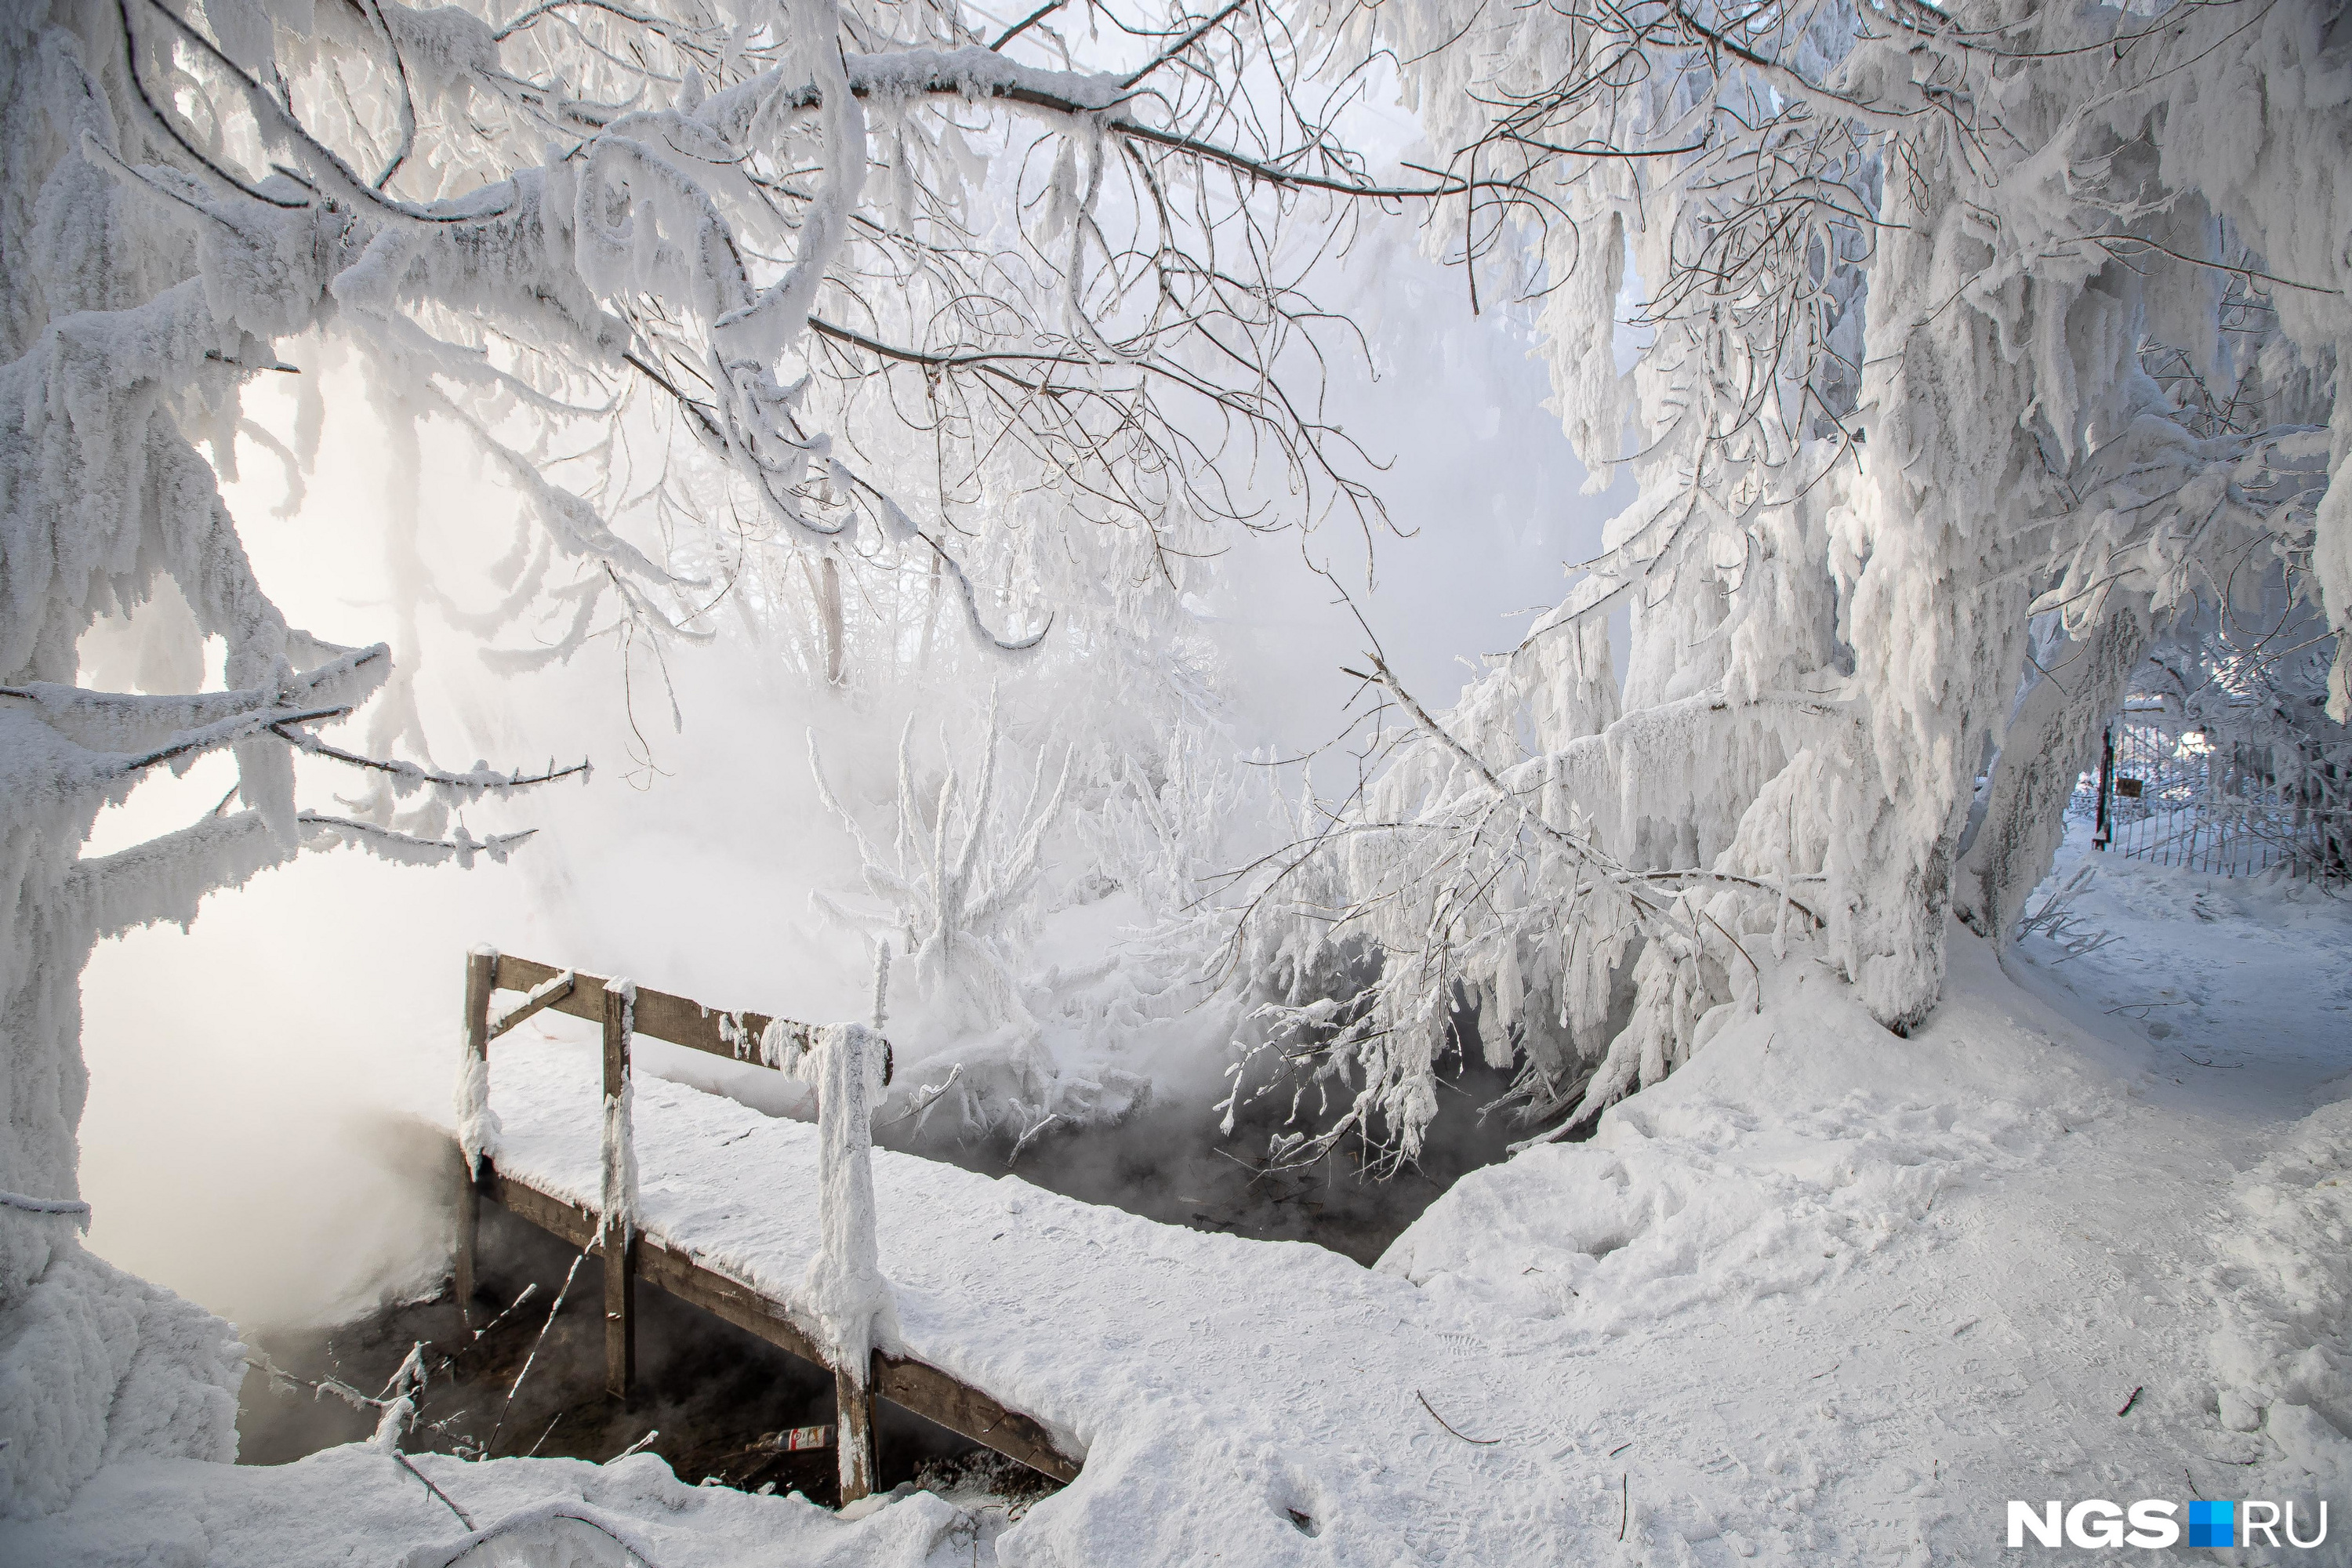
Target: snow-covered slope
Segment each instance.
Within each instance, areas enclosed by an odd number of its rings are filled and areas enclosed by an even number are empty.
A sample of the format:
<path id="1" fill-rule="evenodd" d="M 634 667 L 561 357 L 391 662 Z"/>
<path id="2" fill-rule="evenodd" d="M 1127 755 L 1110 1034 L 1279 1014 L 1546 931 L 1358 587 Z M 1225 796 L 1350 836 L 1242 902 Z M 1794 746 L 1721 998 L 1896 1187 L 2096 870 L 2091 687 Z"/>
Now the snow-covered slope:
<path id="1" fill-rule="evenodd" d="M 145 1462 L 111 1468 L 84 1490 L 71 1511 L 0 1532 L 0 1558 L 13 1563 L 139 1564 L 141 1568 L 326 1568 L 341 1564 L 389 1568 L 733 1568 L 787 1563 L 796 1568 L 905 1568 L 967 1562 L 980 1521 L 930 1495 L 903 1500 L 879 1513 L 846 1522 L 803 1500 L 686 1486 L 649 1454 L 597 1466 L 572 1460 L 500 1460 L 473 1465 L 430 1454 L 411 1462 L 447 1496 L 446 1503 L 390 1455 L 356 1444 L 273 1468 Z"/>
<path id="2" fill-rule="evenodd" d="M 2077 959 L 2026 951 L 2001 967 L 1983 943 L 1955 931 L 1951 992 L 1930 1023 L 1906 1040 L 1874 1024 L 1821 963 L 1799 956 L 1768 977 L 1763 1007 L 1722 1029 L 1691 1067 L 1609 1112 L 1591 1142 L 1541 1147 L 1460 1183 L 1369 1272 L 1313 1248 L 1193 1234 L 894 1155 L 878 1160 L 884 1249 L 908 1341 L 1066 1430 L 1088 1450 L 1085 1475 L 1009 1531 L 971 1537 L 954 1509 L 907 1499 L 881 1510 L 865 1561 L 1082 1564 L 1179 1563 L 1987 1563 L 2003 1560 L 2006 1500 L 2344 1496 L 2352 1403 L 2342 1370 L 2347 1317 L 2352 1108 L 2331 1086 L 2352 1063 L 2347 905 L 2321 895 L 2106 863 L 2077 911 L 2120 940 Z M 111 1472 L 39 1531 L 37 1561 L 134 1562 L 134 1539 L 180 1542 L 164 1562 L 315 1563 L 341 1516 L 363 1562 L 450 1538 L 453 1521 L 387 1458 L 354 1448 L 268 1473 L 169 1462 Z M 733 1263 L 790 1287 L 806 1253 L 791 1173 L 809 1131 L 674 1085 L 644 1086 L 644 1122 L 740 1141 L 745 1178 L 723 1192 L 690 1191 L 671 1169 L 686 1144 L 647 1135 L 640 1150 L 649 1224 L 716 1237 Z M 789 1500 L 713 1500 L 578 1466 L 429 1462 L 442 1486 L 495 1513 L 545 1488 L 666 1531 L 657 1562 L 797 1563 L 832 1546 Z M 566 1163 L 526 1101 L 563 1079 L 520 1051 L 501 1063 L 511 1161 Z M 2151 1039 L 2145 1002 L 2177 1001 Z M 593 1140 L 582 1136 L 575 1163 L 593 1184 Z M 0 1535 L 13 1561 L 34 1537 Z"/>

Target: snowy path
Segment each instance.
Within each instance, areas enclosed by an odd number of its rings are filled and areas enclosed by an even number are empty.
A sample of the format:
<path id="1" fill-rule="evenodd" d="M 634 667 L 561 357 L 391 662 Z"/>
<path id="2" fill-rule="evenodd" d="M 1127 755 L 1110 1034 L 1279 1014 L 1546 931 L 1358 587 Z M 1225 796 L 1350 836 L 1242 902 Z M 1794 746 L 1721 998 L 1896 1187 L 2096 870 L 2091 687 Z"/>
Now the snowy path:
<path id="1" fill-rule="evenodd" d="M 1997 970 L 1983 944 L 1955 931 L 1948 1001 L 1910 1042 L 1872 1028 L 1837 992 L 1799 999 L 1784 983 L 1764 1015 L 1727 1030 L 1688 1070 L 1621 1109 L 1594 1142 L 1478 1173 L 1437 1205 L 1383 1261 L 1571 1365 L 1584 1431 L 1635 1439 L 1618 1459 L 1636 1510 L 1625 1547 L 1590 1530 L 1567 1562 L 2003 1562 L 2006 1500 L 2266 1497 L 2352 1504 L 2352 905 L 2318 895 L 2104 860 L 2077 912 L 2121 940 L 2065 963 L 2042 943 Z M 1529 1264 L 1565 1270 L 1581 1295 L 1563 1304 L 1537 1300 Z M 1620 1479 L 1580 1454 L 1566 1485 L 1603 1492 Z M 2336 1535 L 2335 1553 L 2281 1552 L 2278 1561 L 2352 1561 Z"/>

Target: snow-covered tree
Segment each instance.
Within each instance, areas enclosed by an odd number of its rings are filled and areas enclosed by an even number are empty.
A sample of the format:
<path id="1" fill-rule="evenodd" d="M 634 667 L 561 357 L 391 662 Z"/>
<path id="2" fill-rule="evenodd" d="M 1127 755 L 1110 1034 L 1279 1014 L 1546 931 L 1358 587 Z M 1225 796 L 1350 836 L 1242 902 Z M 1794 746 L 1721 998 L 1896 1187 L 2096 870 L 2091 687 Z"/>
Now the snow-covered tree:
<path id="1" fill-rule="evenodd" d="M 1497 8 L 1465 3 L 1329 8 L 1363 49 L 1386 44 L 1465 194 L 1437 205 L 1429 235 L 1470 273 L 1470 298 L 1529 284 L 1539 298 L 1561 418 L 1598 482 L 1628 470 L 1638 490 L 1564 600 L 1442 717 L 1426 714 L 1379 661 L 1363 672 L 1380 699 L 1370 786 L 1339 804 L 1263 885 L 1235 954 L 1271 984 L 1260 1048 L 1315 1080 L 1346 1089 L 1328 1139 L 1355 1130 L 1410 1155 L 1433 1109 L 1434 1063 L 1474 1034 L 1493 1063 L 1518 1063 L 1521 1110 L 1570 1126 L 1673 1068 L 1752 994 L 1759 956 L 1812 932 L 1876 1017 L 1899 1035 L 1937 1005 L 1949 918 L 2002 941 L 2057 846 L 2066 798 L 2155 631 L 2198 605 L 2269 590 L 2352 618 L 2352 494 L 2326 484 L 2352 449 L 2352 400 L 2337 396 L 2352 314 L 2352 47 L 2337 5 L 1868 0 L 1801 7 L 1688 1 Z M 1601 622 L 1622 605 L 1632 626 L 1621 694 Z M 2331 710 L 2352 700 L 2352 662 L 2337 652 Z M 1327 988 L 1370 955 L 1376 979 Z"/>
<path id="2" fill-rule="evenodd" d="M 0 1403 L 18 1440 L 0 1449 L 0 1508 L 49 1509 L 111 1455 L 226 1452 L 235 1371 L 220 1325 L 107 1272 L 75 1244 L 76 1131 L 83 1094 L 76 981 L 93 942 L 138 921 L 173 917 L 307 844 L 346 840 L 406 858 L 503 852 L 448 822 L 452 806 L 535 780 L 430 766 L 411 680 L 383 647 L 341 648 L 291 627 L 256 577 L 216 481 L 259 451 L 299 478 L 317 448 L 330 360 L 357 375 L 394 468 L 393 630 L 435 598 L 508 668 L 563 658 L 602 638 L 639 658 L 738 610 L 795 638 L 810 672 L 848 685 L 871 663 L 926 664 L 943 621 L 961 620 L 983 655 L 1036 647 L 1053 626 L 1090 639 L 1149 584 L 1172 597 L 1208 530 L 1378 509 L 1314 395 L 1328 322 L 1300 286 L 1339 219 L 1381 188 L 1328 128 L 1347 80 L 1307 90 L 1322 47 L 1255 5 L 1116 17 L 1097 7 L 1000 17 L 940 0 L 500 0 L 421 9 L 385 0 L 31 0 L 0 14 L 0 815 L 11 917 L 0 962 L 9 1121 L 0 1152 Z M 415 471 L 425 423 L 468 439 L 528 515 L 489 611 L 461 612 L 415 548 Z M 148 772 L 226 747 L 238 763 L 236 796 L 185 831 L 101 861 L 79 856 L 95 815 Z M 344 816 L 302 809 L 294 796 L 296 752 L 364 770 L 371 784 Z M 297 377 L 301 412 L 285 432 L 255 422 L 243 394 L 262 377 Z M 363 744 L 320 736 L 376 692 Z M 202 692 L 204 638 L 226 645 L 224 689 Z M 127 669 L 134 692 L 90 685 L 100 669 Z"/>

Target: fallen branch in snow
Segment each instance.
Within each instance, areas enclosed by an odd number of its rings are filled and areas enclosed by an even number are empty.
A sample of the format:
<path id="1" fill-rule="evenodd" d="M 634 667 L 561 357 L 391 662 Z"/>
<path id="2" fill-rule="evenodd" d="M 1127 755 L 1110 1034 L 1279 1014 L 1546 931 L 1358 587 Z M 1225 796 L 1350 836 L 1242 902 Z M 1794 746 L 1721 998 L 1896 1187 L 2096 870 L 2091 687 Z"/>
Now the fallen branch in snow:
<path id="1" fill-rule="evenodd" d="M 2143 1390 L 2143 1386 L 2136 1386 L 2131 1392 L 2124 1405 L 2116 1413 L 2118 1418 L 2125 1416 L 2136 1404 Z"/>
<path id="2" fill-rule="evenodd" d="M 560 1543 L 551 1528 L 563 1520 L 583 1525 L 607 1537 L 635 1562 L 656 1568 L 643 1542 L 627 1530 L 625 1521 L 579 1500 L 556 1500 L 541 1502 L 509 1514 L 454 1542 L 417 1548 L 400 1560 L 400 1568 L 446 1568 L 465 1559 L 488 1542 L 534 1530 L 541 1532 L 536 1545 L 545 1547 Z"/>
<path id="3" fill-rule="evenodd" d="M 411 1462 L 406 1455 L 394 1448 L 391 1455 L 401 1466 L 425 1486 L 432 1494 L 445 1503 L 469 1531 L 476 1529 L 474 1521 L 452 1499 Z"/>
<path id="4" fill-rule="evenodd" d="M 1416 1390 L 1416 1395 L 1425 1409 L 1445 1430 L 1461 1440 L 1477 1446 L 1493 1446 L 1500 1443 L 1501 1439 L 1481 1439 L 1472 1438 L 1455 1429 L 1437 1413 L 1420 1391 Z"/>
<path id="5" fill-rule="evenodd" d="M 2195 1005 L 2194 1002 L 2189 998 L 2169 1001 L 2155 1000 L 2121 1004 L 2105 1010 L 2105 1016 L 2129 1013 L 2138 1021 L 2147 1021 L 2147 1012 L 2133 1012 L 2132 1009 L 2147 1009 L 2168 1005 Z"/>

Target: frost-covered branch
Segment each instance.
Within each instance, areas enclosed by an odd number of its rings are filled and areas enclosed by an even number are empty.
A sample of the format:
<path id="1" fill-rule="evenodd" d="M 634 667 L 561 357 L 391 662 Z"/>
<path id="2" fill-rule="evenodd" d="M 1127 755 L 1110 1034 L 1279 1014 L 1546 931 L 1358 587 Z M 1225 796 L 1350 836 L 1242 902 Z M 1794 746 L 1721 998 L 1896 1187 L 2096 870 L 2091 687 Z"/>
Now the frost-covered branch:
<path id="1" fill-rule="evenodd" d="M 401 761 L 369 757 L 340 749 L 307 730 L 289 729 L 286 726 L 310 721 L 301 716 L 292 716 L 269 721 L 270 730 L 302 752 L 389 775 L 395 792 L 404 795 L 426 785 L 461 798 L 501 798 L 513 792 L 573 776 L 587 777 L 593 770 L 587 760 L 558 769 L 551 761 L 544 769 L 528 774 L 519 768 L 502 773 L 481 763 L 464 773 L 453 773 Z"/>

